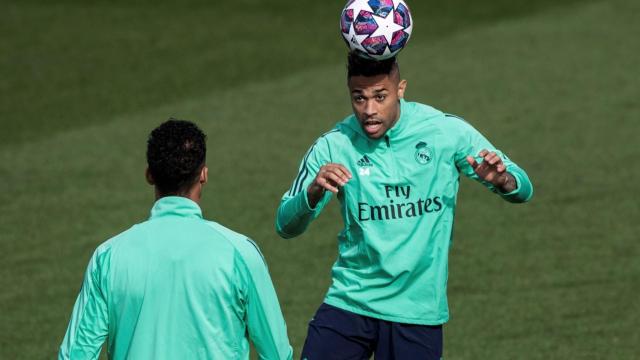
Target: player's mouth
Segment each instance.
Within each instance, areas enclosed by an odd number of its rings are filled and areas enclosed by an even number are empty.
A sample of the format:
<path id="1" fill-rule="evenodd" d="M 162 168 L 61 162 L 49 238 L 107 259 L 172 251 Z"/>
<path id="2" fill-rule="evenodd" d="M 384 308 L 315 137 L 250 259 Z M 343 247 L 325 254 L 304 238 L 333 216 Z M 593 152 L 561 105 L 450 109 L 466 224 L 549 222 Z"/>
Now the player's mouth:
<path id="1" fill-rule="evenodd" d="M 371 120 L 365 120 L 362 124 L 363 129 L 367 135 L 374 135 L 376 134 L 382 129 L 383 125 L 382 121 L 374 119 L 369 119 Z"/>

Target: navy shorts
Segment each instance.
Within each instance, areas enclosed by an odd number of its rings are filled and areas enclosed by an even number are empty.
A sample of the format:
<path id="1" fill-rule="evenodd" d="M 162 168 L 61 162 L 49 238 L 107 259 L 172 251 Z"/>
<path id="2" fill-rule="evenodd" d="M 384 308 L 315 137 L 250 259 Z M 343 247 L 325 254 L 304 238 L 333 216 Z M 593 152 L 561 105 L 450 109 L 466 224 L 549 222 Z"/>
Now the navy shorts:
<path id="1" fill-rule="evenodd" d="M 376 360 L 401 360 L 406 359 L 441 360 L 443 351 L 443 338 L 442 325 L 433 326 L 406 324 L 387 321 L 360 315 L 323 303 L 309 324 L 307 336 L 301 356 L 302 360 L 369 360 L 373 354 Z"/>

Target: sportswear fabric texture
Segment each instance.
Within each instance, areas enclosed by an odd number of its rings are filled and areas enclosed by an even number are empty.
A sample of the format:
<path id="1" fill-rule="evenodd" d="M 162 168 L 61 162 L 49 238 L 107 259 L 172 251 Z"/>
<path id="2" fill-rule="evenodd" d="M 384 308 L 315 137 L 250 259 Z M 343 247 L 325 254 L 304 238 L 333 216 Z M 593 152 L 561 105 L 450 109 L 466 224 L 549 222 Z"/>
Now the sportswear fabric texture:
<path id="1" fill-rule="evenodd" d="M 103 342 L 108 338 L 108 356 L 113 359 L 249 359 L 249 336 L 262 359 L 292 359 L 292 349 L 287 338 L 286 327 L 265 262 L 256 244 L 243 235 L 234 232 L 214 222 L 203 220 L 200 207 L 194 202 L 184 197 L 162 197 L 153 206 L 150 219 L 129 229 L 100 245 L 94 253 L 87 268 L 82 286 L 74 307 L 69 325 L 59 351 L 59 359 L 98 359 Z"/>
<path id="2" fill-rule="evenodd" d="M 376 360 L 404 360 L 409 359 L 432 360 L 440 360 L 443 353 L 443 332 L 442 325 L 433 326 L 396 323 L 355 314 L 326 304 L 322 304 L 309 324 L 307 336 L 301 358 L 305 360 L 369 360 L 374 353 Z"/>
<path id="3" fill-rule="evenodd" d="M 283 196 L 277 212 L 276 230 L 284 239 L 300 235 L 321 212 L 333 195 L 328 190 L 313 210 L 309 205 L 306 189 L 314 179 L 321 166 L 330 163 L 343 164 L 354 176 L 338 193 L 344 228 L 338 235 L 338 257 L 332 268 L 333 281 L 324 300 L 328 304 L 362 315 L 395 322 L 428 325 L 444 324 L 449 318 L 447 297 L 448 255 L 452 241 L 452 233 L 460 173 L 476 180 L 510 202 L 526 202 L 532 197 L 533 189 L 526 173 L 493 145 L 467 122 L 426 105 L 400 100 L 401 114 L 395 125 L 380 140 L 367 137 L 355 115 L 349 116 L 317 140 L 304 157 L 292 186 Z M 477 155 L 482 149 L 494 151 L 501 157 L 509 172 L 516 179 L 517 188 L 508 194 L 500 193 L 491 183 L 480 181 L 465 157 L 471 155 L 482 161 Z"/>

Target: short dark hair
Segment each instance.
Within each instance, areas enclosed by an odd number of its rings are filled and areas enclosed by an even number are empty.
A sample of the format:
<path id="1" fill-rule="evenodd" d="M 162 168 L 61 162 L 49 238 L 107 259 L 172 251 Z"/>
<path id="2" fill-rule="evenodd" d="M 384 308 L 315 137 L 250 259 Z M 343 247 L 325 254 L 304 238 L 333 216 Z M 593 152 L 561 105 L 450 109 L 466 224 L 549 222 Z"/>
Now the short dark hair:
<path id="1" fill-rule="evenodd" d="M 350 52 L 348 56 L 348 78 L 355 76 L 361 76 L 370 77 L 380 75 L 389 75 L 397 65 L 397 60 L 395 56 L 388 59 L 382 60 L 367 59 L 355 52 Z"/>
<path id="2" fill-rule="evenodd" d="M 190 189 L 195 183 L 201 170 L 205 163 L 206 155 L 206 135 L 193 123 L 189 121 L 170 118 L 152 131 L 148 137 L 147 150 L 146 154 L 149 172 L 159 192 L 163 195 L 181 195 Z"/>

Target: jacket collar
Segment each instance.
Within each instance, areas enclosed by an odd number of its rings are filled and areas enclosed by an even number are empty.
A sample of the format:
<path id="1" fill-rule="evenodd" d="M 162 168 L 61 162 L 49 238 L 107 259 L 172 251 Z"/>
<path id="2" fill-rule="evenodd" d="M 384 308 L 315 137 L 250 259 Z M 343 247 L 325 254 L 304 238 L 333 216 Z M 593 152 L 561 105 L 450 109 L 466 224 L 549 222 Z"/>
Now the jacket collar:
<path id="1" fill-rule="evenodd" d="M 408 123 L 410 120 L 410 116 L 408 116 L 409 108 L 408 104 L 406 103 L 404 99 L 400 99 L 400 115 L 398 120 L 391 129 L 389 129 L 385 135 L 389 137 L 389 139 L 394 140 L 402 136 L 408 127 Z"/>
<path id="2" fill-rule="evenodd" d="M 166 196 L 157 200 L 151 210 L 151 219 L 169 216 L 176 216 L 188 218 L 202 218 L 202 212 L 198 204 L 188 198 L 177 196 Z"/>

